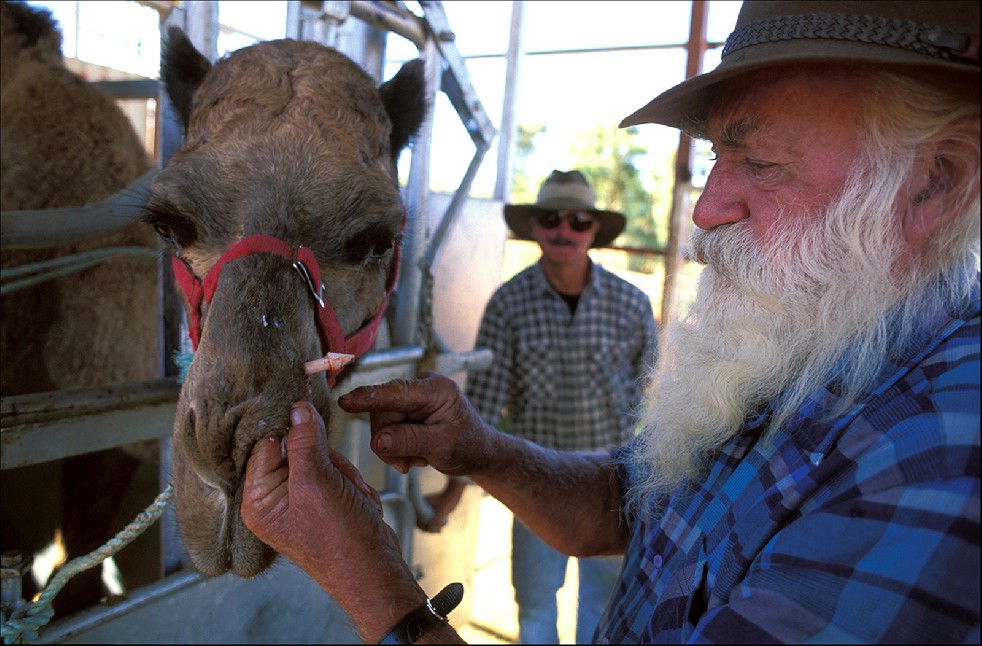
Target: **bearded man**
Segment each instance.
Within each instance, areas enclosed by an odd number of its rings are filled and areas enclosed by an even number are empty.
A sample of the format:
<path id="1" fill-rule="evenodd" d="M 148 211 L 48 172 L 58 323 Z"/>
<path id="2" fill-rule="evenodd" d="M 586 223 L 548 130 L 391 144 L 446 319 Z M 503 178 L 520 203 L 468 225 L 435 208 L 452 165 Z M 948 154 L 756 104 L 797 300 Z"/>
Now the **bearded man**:
<path id="1" fill-rule="evenodd" d="M 705 264 L 695 298 L 672 323 L 648 391 L 642 433 L 612 453 L 550 451 L 487 428 L 450 380 L 434 375 L 354 390 L 338 402 L 348 412 L 371 412 L 374 452 L 401 471 L 428 464 L 449 475 L 466 475 L 504 503 L 548 544 L 571 555 L 625 554 L 619 582 L 594 637 L 600 642 L 978 642 L 980 626 L 979 6 L 977 2 L 745 2 L 717 69 L 664 92 L 620 125 L 654 122 L 677 127 L 711 141 L 717 158 L 694 211 L 693 259 Z M 349 464 L 327 452 L 321 420 L 302 402 L 287 440 L 288 467 L 276 442 L 260 442 L 249 465 L 242 514 L 249 529 L 309 572 L 348 612 L 366 640 L 444 642 L 458 639 L 399 560 L 399 545 Z"/>

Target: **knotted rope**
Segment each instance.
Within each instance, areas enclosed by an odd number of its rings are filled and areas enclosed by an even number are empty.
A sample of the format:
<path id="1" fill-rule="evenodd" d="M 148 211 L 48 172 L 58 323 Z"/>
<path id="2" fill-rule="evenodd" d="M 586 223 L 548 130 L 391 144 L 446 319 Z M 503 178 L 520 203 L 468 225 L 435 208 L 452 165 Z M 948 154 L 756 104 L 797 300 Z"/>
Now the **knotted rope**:
<path id="1" fill-rule="evenodd" d="M 151 505 L 115 536 L 102 546 L 86 555 L 76 558 L 62 566 L 33 603 L 14 610 L 2 626 L 2 637 L 5 644 L 16 644 L 37 640 L 40 629 L 52 619 L 54 614 L 53 601 L 55 597 L 73 576 L 94 567 L 121 550 L 155 522 L 163 513 L 173 496 L 173 484 L 168 484 Z"/>

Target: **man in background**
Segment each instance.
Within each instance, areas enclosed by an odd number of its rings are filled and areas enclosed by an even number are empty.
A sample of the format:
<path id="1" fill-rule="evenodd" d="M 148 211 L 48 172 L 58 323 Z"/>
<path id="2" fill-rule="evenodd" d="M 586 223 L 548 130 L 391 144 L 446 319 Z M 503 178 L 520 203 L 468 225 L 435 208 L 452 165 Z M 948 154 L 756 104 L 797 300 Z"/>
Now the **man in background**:
<path id="1" fill-rule="evenodd" d="M 581 171 L 553 171 L 542 184 L 535 204 L 507 204 L 504 209 L 505 221 L 518 239 L 535 241 L 542 251 L 539 260 L 499 287 L 486 305 L 475 346 L 492 350 L 495 358 L 489 369 L 468 374 L 467 395 L 488 425 L 559 451 L 611 450 L 631 440 L 636 429 L 643 375 L 653 366 L 657 356 L 657 332 L 649 297 L 640 289 L 591 261 L 589 249 L 609 245 L 626 226 L 623 214 L 596 208 L 596 195 Z M 512 530 L 512 579 L 518 611 L 520 642 L 537 644 L 558 643 L 557 591 L 564 585 L 569 557 L 546 544 L 516 518 Z M 618 555 L 578 559 L 577 643 L 589 642 L 619 573 L 621 559 Z M 437 513 L 433 521 L 438 528 L 458 500 L 465 481 L 452 478 L 443 494 L 432 499 Z"/>

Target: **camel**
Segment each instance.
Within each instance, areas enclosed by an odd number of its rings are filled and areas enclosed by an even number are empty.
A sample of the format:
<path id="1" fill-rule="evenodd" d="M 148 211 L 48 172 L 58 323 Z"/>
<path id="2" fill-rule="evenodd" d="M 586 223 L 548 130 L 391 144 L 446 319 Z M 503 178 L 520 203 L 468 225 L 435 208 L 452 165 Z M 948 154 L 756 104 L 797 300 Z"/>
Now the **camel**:
<path id="1" fill-rule="evenodd" d="M 262 438 L 285 436 L 291 403 L 307 398 L 328 418 L 329 389 L 336 375 L 305 375 L 303 364 L 330 351 L 358 354 L 368 349 L 396 274 L 405 215 L 398 188 L 396 158 L 421 125 L 426 110 L 422 60 L 408 61 L 392 79 L 378 87 L 369 75 L 343 54 L 319 44 L 286 39 L 264 42 L 236 51 L 212 66 L 176 27 L 168 33 L 160 75 L 187 134 L 185 145 L 155 178 L 147 204 L 148 219 L 174 258 L 175 275 L 184 292 L 194 353 L 180 393 L 173 432 L 173 478 L 178 528 L 194 568 L 213 577 L 229 572 L 249 579 L 269 567 L 277 555 L 245 528 L 239 513 L 244 466 L 254 444 Z"/>
<path id="2" fill-rule="evenodd" d="M 153 166 L 139 137 L 113 99 L 66 69 L 62 56 L 60 31 L 48 12 L 17 2 L 0 3 L 0 139 L 0 209 L 7 211 L 79 206 L 97 202 L 121 191 Z M 143 256 L 118 256 L 92 268 L 2 296 L 2 355 L 0 385 L 3 396 L 112 384 L 160 377 L 158 263 L 151 252 Z M 3 550 L 16 549 L 28 556 L 47 545 L 60 526 L 69 557 L 80 556 L 101 545 L 122 526 L 114 526 L 121 499 L 139 462 L 120 450 L 84 454 L 61 461 L 3 471 Z M 4 249 L 0 258 L 5 268 L 110 246 L 133 245 L 156 250 L 156 235 L 139 221 L 112 234 L 47 248 Z M 59 616 L 98 603 L 104 593 L 97 569 L 73 579 L 54 603 Z M 33 592 L 31 581 L 26 581 L 26 594 Z"/>

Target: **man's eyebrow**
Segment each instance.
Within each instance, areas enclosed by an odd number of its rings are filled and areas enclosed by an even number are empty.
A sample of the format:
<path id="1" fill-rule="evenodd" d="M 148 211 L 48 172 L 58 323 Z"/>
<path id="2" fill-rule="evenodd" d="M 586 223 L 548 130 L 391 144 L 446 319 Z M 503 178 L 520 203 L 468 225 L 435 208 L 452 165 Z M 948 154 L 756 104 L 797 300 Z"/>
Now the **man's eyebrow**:
<path id="1" fill-rule="evenodd" d="M 733 123 L 725 125 L 715 139 L 714 144 L 721 147 L 734 148 L 742 146 L 745 142 L 747 136 L 757 130 L 758 126 L 757 120 L 753 117 L 746 117 Z"/>

